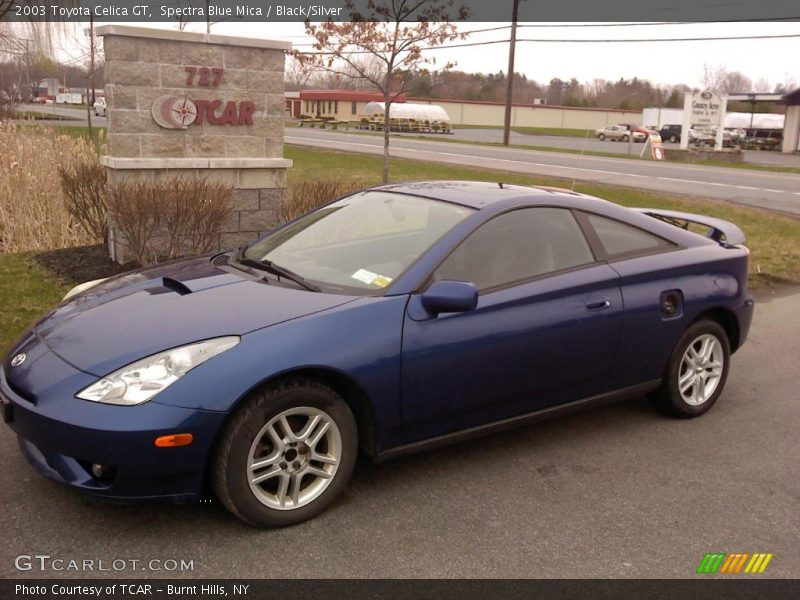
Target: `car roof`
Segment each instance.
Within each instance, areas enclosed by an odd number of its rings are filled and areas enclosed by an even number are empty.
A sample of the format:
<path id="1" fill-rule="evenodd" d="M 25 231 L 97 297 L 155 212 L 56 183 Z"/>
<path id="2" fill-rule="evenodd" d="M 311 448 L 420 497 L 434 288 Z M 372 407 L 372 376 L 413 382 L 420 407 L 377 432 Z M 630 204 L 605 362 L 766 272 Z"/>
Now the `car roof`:
<path id="1" fill-rule="evenodd" d="M 587 203 L 605 202 L 599 199 L 566 189 L 545 186 L 533 187 L 496 183 L 473 181 L 444 181 L 405 182 L 382 185 L 371 189 L 413 195 L 461 205 L 477 209 L 481 209 L 501 201 L 524 200 L 529 201 L 533 204 L 558 204 L 560 199 L 585 199 Z"/>

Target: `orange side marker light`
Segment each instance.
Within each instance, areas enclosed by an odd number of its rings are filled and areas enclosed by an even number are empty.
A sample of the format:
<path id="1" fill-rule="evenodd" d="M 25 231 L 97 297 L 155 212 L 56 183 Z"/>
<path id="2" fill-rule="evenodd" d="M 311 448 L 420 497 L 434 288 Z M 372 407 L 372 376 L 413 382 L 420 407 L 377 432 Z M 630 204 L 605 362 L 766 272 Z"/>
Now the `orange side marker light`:
<path id="1" fill-rule="evenodd" d="M 180 433 L 178 434 L 174 434 L 157 437 L 155 440 L 155 446 L 160 447 L 177 447 L 190 445 L 193 441 L 193 434 L 189 433 Z"/>

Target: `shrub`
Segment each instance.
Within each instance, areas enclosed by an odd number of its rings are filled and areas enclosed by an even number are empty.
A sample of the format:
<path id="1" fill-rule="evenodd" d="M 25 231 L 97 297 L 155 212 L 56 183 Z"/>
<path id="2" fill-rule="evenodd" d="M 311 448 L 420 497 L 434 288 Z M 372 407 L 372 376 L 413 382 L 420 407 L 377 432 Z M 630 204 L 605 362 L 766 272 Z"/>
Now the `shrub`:
<path id="1" fill-rule="evenodd" d="M 304 179 L 290 184 L 286 198 L 281 207 L 279 217 L 283 222 L 287 222 L 314 210 L 331 201 L 363 188 L 359 182 L 336 180 L 324 180 Z"/>
<path id="2" fill-rule="evenodd" d="M 69 213 L 88 235 L 96 239 L 107 241 L 108 235 L 106 196 L 106 170 L 96 159 L 89 162 L 81 162 L 75 161 L 67 166 L 59 166 L 58 170 L 61 182 L 61 186 L 66 202 L 66 208 Z"/>
<path id="3" fill-rule="evenodd" d="M 58 172 L 59 167 L 73 161 L 89 163 L 97 160 L 96 151 L 86 138 L 66 136 L 49 127 L 7 124 L 0 124 L 0 253 L 9 253 L 33 250 L 42 250 L 85 245 L 100 241 L 81 227 L 68 211 Z"/>
<path id="4" fill-rule="evenodd" d="M 218 248 L 220 232 L 232 213 L 232 189 L 223 185 L 210 183 L 203 179 L 175 178 L 162 183 L 142 182 L 108 185 L 107 206 L 115 235 L 120 235 L 122 243 L 141 265 L 145 265 L 189 254 L 199 254 Z"/>

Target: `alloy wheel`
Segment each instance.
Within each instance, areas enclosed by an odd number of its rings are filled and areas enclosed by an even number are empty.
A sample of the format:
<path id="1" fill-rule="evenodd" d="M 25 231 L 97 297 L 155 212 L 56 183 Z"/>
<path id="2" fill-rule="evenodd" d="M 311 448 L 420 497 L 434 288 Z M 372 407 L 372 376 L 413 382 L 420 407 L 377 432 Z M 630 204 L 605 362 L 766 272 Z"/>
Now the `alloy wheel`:
<path id="1" fill-rule="evenodd" d="M 316 408 L 304 406 L 285 410 L 268 421 L 256 436 L 250 448 L 247 465 L 247 476 L 251 491 L 261 503 L 271 508 L 281 510 L 293 510 L 313 502 L 325 491 L 333 480 L 342 458 L 342 445 L 341 434 L 336 423 L 328 413 Z"/>
<path id="2" fill-rule="evenodd" d="M 678 386 L 681 397 L 686 404 L 693 406 L 701 405 L 711 398 L 719 384 L 723 373 L 725 357 L 722 345 L 717 337 L 711 334 L 703 334 L 691 342 L 688 346 L 681 361 L 678 374 Z"/>

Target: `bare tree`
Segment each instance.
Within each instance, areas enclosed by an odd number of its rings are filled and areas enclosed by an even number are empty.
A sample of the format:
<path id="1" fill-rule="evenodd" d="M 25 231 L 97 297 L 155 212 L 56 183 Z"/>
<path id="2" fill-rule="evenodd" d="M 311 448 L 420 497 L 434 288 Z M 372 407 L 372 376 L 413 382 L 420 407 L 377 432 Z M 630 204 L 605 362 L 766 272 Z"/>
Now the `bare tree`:
<path id="1" fill-rule="evenodd" d="M 384 96 L 384 131 L 383 182 L 389 181 L 390 114 L 391 105 L 405 90 L 412 77 L 434 62 L 434 58 L 423 54 L 426 48 L 435 47 L 447 42 L 465 38 L 466 34 L 459 34 L 450 14 L 454 0 L 367 0 L 365 13 L 356 10 L 354 0 L 347 0 L 344 4 L 345 14 L 349 13 L 349 21 L 343 22 L 328 21 L 317 24 L 305 21 L 306 32 L 315 39 L 314 48 L 316 52 L 295 54 L 299 59 L 326 71 L 346 77 L 366 80 Z M 372 63 L 363 61 L 366 56 L 372 57 L 382 66 L 378 74 L 366 67 Z M 469 13 L 463 5 L 456 11 L 455 18 L 464 21 Z"/>
<path id="2" fill-rule="evenodd" d="M 719 66 L 710 66 L 706 64 L 703 68 L 703 73 L 701 80 L 705 88 L 719 94 L 726 94 L 750 92 L 753 88 L 752 80 L 739 71 L 728 71 L 725 67 Z"/>
<path id="3" fill-rule="evenodd" d="M 313 64 L 307 64 L 293 56 L 288 56 L 285 67 L 285 79 L 286 87 L 292 91 L 301 90 L 305 88 L 318 72 Z"/>

